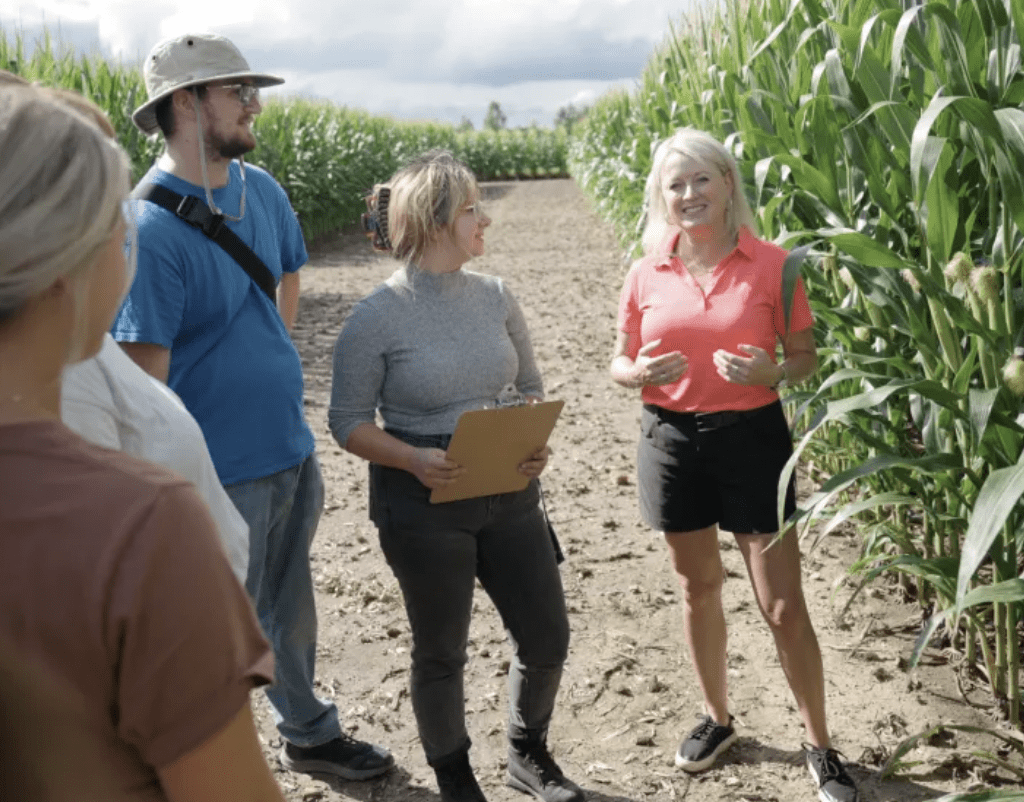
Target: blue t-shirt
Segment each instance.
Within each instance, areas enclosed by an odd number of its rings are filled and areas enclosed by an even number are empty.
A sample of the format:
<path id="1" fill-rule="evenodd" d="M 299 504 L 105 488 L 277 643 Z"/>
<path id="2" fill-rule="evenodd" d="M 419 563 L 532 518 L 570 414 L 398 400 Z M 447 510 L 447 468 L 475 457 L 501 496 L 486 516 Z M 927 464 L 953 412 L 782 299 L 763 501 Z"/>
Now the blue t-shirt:
<path id="1" fill-rule="evenodd" d="M 111 330 L 118 341 L 157 344 L 171 349 L 168 383 L 200 424 L 221 482 L 229 484 L 261 478 L 297 465 L 314 451 L 314 438 L 304 418 L 302 363 L 277 309 L 230 255 L 199 231 L 177 219 L 174 214 L 148 201 L 134 201 L 138 230 L 138 268 L 134 282 Z M 247 187 L 244 219 L 226 224 L 251 247 L 279 281 L 283 272 L 296 272 L 308 259 L 300 227 L 284 191 L 266 171 L 247 165 L 245 175 Z M 242 183 L 239 162 L 232 162 L 227 186 L 212 190 L 215 204 L 229 214 L 238 214 Z M 178 193 L 206 197 L 203 189 L 153 166 L 142 181 L 160 184 Z"/>

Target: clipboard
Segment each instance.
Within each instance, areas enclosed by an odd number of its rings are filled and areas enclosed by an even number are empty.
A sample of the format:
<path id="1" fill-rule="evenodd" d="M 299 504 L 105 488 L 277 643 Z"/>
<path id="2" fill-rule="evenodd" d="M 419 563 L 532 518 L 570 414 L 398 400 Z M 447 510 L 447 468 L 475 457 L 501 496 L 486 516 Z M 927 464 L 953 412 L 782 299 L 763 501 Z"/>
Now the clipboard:
<path id="1" fill-rule="evenodd" d="M 523 490 L 529 484 L 529 478 L 519 473 L 518 466 L 528 457 L 546 444 L 565 402 L 560 400 L 521 405 L 468 411 L 461 415 L 447 450 L 447 458 L 467 468 L 464 477 L 449 486 L 432 490 L 430 500 L 432 504 Z"/>

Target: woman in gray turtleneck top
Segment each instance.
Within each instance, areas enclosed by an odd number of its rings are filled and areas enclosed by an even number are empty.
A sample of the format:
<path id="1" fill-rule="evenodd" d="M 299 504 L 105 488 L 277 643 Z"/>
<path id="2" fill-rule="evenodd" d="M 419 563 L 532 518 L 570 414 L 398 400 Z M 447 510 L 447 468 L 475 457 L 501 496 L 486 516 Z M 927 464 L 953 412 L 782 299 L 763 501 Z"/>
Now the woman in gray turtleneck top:
<path id="1" fill-rule="evenodd" d="M 465 263 L 484 252 L 484 231 L 491 221 L 482 210 L 474 176 L 446 151 L 432 151 L 411 162 L 375 191 L 376 244 L 406 263 L 351 310 L 336 343 L 329 426 L 340 445 L 370 462 L 370 517 L 377 526 L 383 552 L 402 589 L 413 635 L 411 695 L 422 745 L 437 778 L 443 802 L 485 802 L 468 761 L 469 739 L 465 723 L 463 677 L 474 586 L 478 578 L 500 613 L 515 652 L 509 668 L 509 785 L 547 802 L 583 802 L 583 791 L 563 775 L 547 749 L 547 734 L 569 641 L 568 621 L 555 550 L 540 504 L 537 477 L 548 462 L 547 447 L 519 467 L 532 480 L 524 491 L 431 505 L 430 491 L 458 480 L 465 469 L 446 459 L 445 451 L 460 414 L 492 403 L 510 382 L 529 399 L 541 400 L 543 391 L 522 311 L 500 278 L 462 270 Z"/>

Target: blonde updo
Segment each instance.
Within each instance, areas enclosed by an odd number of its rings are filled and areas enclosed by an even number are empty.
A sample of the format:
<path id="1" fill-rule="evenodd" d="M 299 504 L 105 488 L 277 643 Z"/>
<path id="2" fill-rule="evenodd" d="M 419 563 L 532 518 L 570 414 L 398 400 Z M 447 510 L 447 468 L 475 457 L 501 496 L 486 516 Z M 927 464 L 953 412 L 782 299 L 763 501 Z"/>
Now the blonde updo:
<path id="1" fill-rule="evenodd" d="M 0 323 L 14 316 L 25 303 L 63 277 L 70 277 L 91 265 L 122 219 L 122 206 L 130 187 L 130 163 L 121 148 L 99 128 L 93 116 L 74 107 L 57 93 L 13 83 L 0 84 Z"/>

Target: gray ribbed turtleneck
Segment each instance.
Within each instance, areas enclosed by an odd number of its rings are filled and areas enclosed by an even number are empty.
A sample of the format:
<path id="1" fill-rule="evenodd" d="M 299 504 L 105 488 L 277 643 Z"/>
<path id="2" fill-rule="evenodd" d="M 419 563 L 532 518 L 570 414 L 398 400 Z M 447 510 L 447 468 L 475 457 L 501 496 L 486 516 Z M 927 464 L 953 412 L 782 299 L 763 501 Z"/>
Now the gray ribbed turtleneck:
<path id="1" fill-rule="evenodd" d="M 355 306 L 344 323 L 335 347 L 332 392 L 328 418 L 330 429 L 339 443 L 345 445 L 351 432 L 362 423 L 373 422 L 378 409 L 387 427 L 418 434 L 452 434 L 460 413 L 492 404 L 504 385 L 514 383 L 523 394 L 542 395 L 542 383 L 534 358 L 525 321 L 517 302 L 499 278 L 462 270 L 444 274 L 427 273 L 407 264 Z"/>

